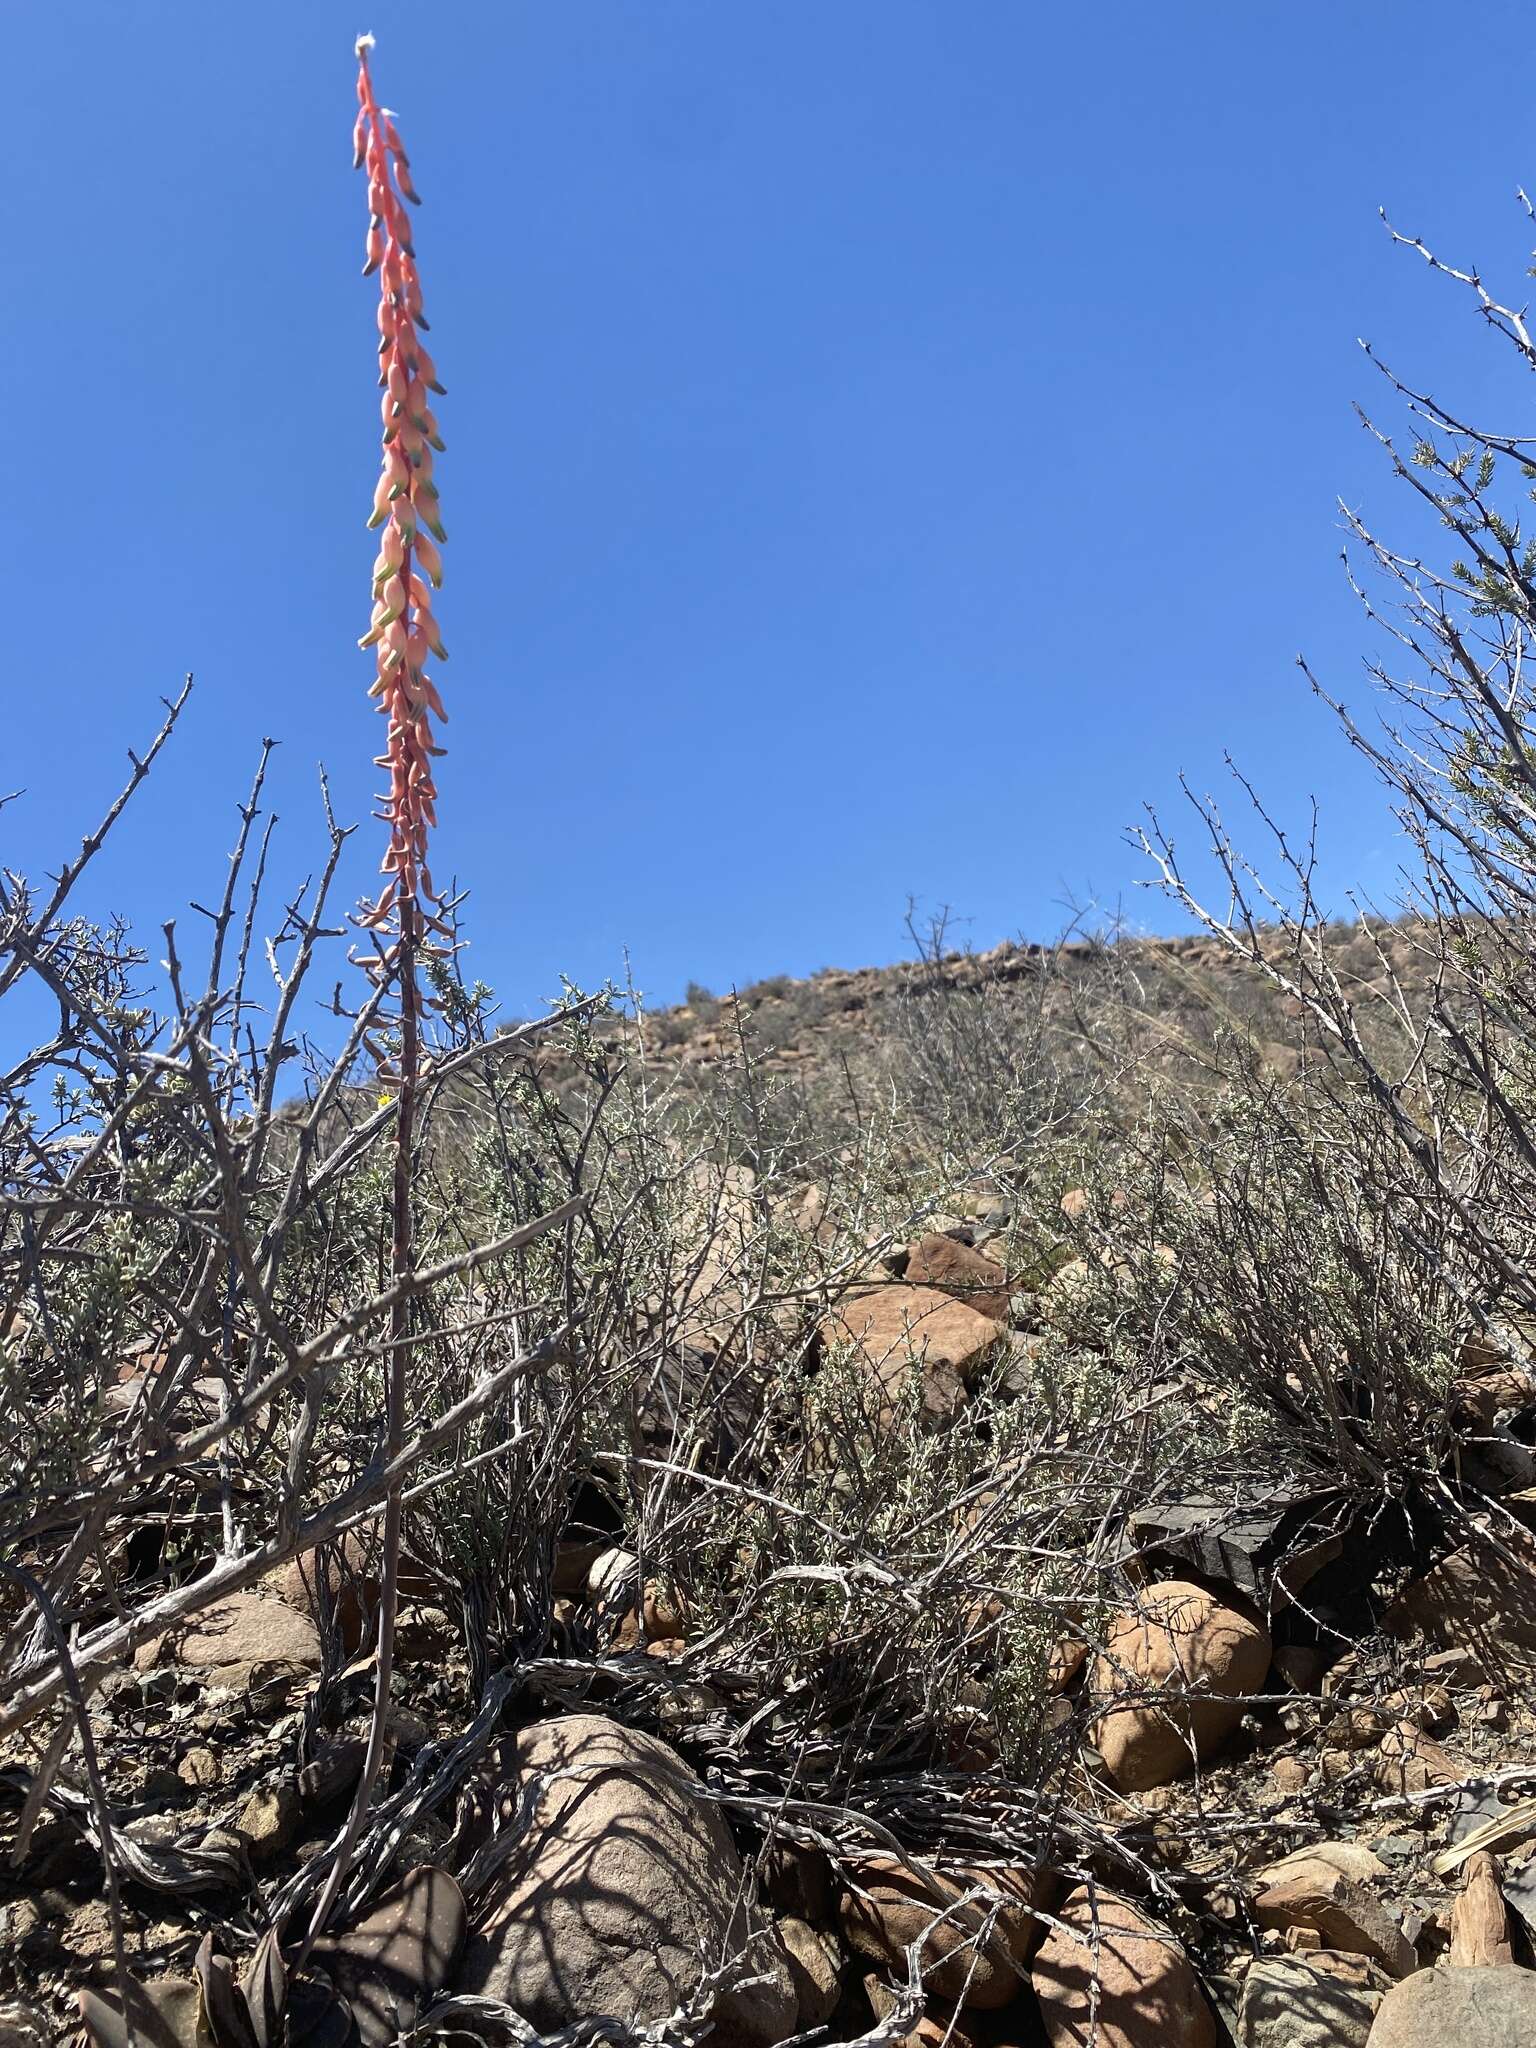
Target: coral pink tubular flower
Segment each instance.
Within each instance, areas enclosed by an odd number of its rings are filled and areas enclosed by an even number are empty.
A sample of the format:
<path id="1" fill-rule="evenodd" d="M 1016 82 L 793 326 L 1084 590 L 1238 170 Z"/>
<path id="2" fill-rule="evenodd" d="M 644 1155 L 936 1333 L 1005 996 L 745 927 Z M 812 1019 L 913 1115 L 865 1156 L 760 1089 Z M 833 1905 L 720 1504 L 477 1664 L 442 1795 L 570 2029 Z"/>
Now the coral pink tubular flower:
<path id="1" fill-rule="evenodd" d="M 381 869 L 391 880 L 365 922 L 374 925 L 393 905 L 417 904 L 430 922 L 434 893 L 427 861 L 428 836 L 437 814 L 432 762 L 443 750 L 435 742 L 432 719 L 446 720 L 437 686 L 424 666 L 429 655 L 447 659 L 428 589 L 440 586 L 442 528 L 431 454 L 443 446 L 426 393 L 442 391 L 433 361 L 419 341 L 418 329 L 426 326 L 406 201 L 419 203 L 393 118 L 375 99 L 365 38 L 358 46 L 358 113 L 354 136 L 356 163 L 367 173 L 369 213 L 364 275 L 378 275 L 382 438 L 381 471 L 368 524 L 382 532 L 374 569 L 372 617 L 359 645 L 376 650 L 376 675 L 370 691 L 387 723 L 387 740 L 377 763 L 388 772 L 388 790 L 377 798 L 390 838 Z"/>

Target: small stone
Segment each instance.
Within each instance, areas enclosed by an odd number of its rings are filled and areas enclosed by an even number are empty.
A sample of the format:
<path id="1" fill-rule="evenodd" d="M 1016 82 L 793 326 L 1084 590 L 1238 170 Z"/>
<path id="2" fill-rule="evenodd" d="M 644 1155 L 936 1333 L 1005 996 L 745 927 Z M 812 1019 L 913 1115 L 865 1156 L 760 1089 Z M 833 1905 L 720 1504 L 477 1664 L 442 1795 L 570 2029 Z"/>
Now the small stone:
<path id="1" fill-rule="evenodd" d="M 1418 1953 L 1427 1938 L 1433 1938 L 1436 1932 L 1435 1916 L 1418 1901 L 1411 1901 L 1402 1915 L 1402 1926 L 1405 1935 Z"/>
<path id="2" fill-rule="evenodd" d="M 1431 1683 L 1418 1688 L 1398 1691 L 1388 1695 L 1382 1703 L 1383 1709 L 1421 1730 L 1436 1734 L 1454 1723 L 1455 1713 L 1450 1694 L 1443 1683 Z"/>
<path id="3" fill-rule="evenodd" d="M 1286 1798 L 1304 1791 L 1311 1779 L 1311 1773 L 1307 1766 L 1300 1758 L 1289 1756 L 1276 1758 L 1269 1768 L 1270 1781 Z"/>
<path id="4" fill-rule="evenodd" d="M 295 1840 L 303 1818 L 303 1803 L 297 1784 L 285 1778 L 275 1785 L 256 1788 L 248 1798 L 236 1824 L 236 1831 L 246 1842 L 253 1862 L 265 1861 L 279 1854 Z"/>
<path id="5" fill-rule="evenodd" d="M 218 1762 L 212 1750 L 204 1746 L 195 1746 L 184 1755 L 177 1767 L 178 1778 L 187 1786 L 204 1789 L 215 1787 L 221 1782 Z"/>
<path id="6" fill-rule="evenodd" d="M 1421 1793 L 1434 1786 L 1457 1782 L 1460 1775 L 1457 1766 L 1442 1746 L 1410 1722 L 1402 1721 L 1383 1735 L 1375 1756 L 1374 1774 L 1377 1785 L 1389 1795 L 1398 1796 Z"/>
<path id="7" fill-rule="evenodd" d="M 1384 1733 L 1384 1717 L 1382 1711 L 1373 1707 L 1355 1707 L 1329 1724 L 1330 1740 L 1343 1747 L 1355 1750 L 1373 1749 L 1382 1741 Z"/>
<path id="8" fill-rule="evenodd" d="M 1418 1847 L 1412 1840 L 1399 1836 L 1387 1836 L 1374 1839 L 1370 1845 L 1372 1852 L 1387 1865 L 1411 1862 L 1418 1852 Z"/>
<path id="9" fill-rule="evenodd" d="M 1477 1659 L 1475 1652 L 1464 1646 L 1456 1646 L 1430 1653 L 1422 1662 L 1426 1676 L 1454 1683 L 1457 1679 L 1469 1679 L 1476 1675 Z"/>

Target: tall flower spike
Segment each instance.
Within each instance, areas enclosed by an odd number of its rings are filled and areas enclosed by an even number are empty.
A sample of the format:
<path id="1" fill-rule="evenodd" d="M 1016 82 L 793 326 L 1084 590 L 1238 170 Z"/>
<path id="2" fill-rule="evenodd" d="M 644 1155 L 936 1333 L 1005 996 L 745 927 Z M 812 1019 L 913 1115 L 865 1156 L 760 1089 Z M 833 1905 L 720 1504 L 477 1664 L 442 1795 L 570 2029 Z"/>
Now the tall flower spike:
<path id="1" fill-rule="evenodd" d="M 403 200 L 416 198 L 393 119 L 375 98 L 367 61 L 372 37 L 359 38 L 354 156 L 368 178 L 369 214 L 365 274 L 378 274 L 383 457 L 368 526 L 382 530 L 372 573 L 373 609 L 361 646 L 376 649 L 372 695 L 387 721 L 386 744 L 378 760 L 389 785 L 377 801 L 389 834 L 383 892 L 359 916 L 377 951 L 365 964 L 382 998 L 392 987 L 398 998 L 398 1057 L 371 1037 L 364 1040 L 380 1057 L 379 1080 L 392 1087 L 379 1106 L 394 1108 L 391 1271 L 397 1288 L 390 1306 L 382 1455 L 397 1472 L 405 1439 L 408 1376 L 414 1358 L 411 1279 L 416 1270 L 413 1171 L 416 1101 L 421 1079 L 421 993 L 417 968 L 430 931 L 449 943 L 425 857 L 435 811 L 433 716 L 444 717 L 435 685 L 424 667 L 429 652 L 444 655 L 427 587 L 441 576 L 437 552 L 419 547 L 423 526 L 442 539 L 430 450 L 441 445 L 425 392 L 437 377 L 416 336 L 422 319 L 419 281 Z M 385 1496 L 376 1623 L 373 1714 L 353 1801 L 296 1965 L 324 1927 L 350 1868 L 382 1766 L 393 1667 L 403 1515 L 402 1484 L 397 1476 Z"/>
<path id="2" fill-rule="evenodd" d="M 368 63 L 369 37 L 358 41 L 358 113 L 354 135 L 356 165 L 367 173 L 369 213 L 364 275 L 378 275 L 383 462 L 368 525 L 383 530 L 374 572 L 372 617 L 359 645 L 376 650 L 376 675 L 370 691 L 387 723 L 387 742 L 378 763 L 389 772 L 389 789 L 377 799 L 390 837 L 382 865 L 389 883 L 364 922 L 381 924 L 396 905 L 418 904 L 429 921 L 435 897 L 426 851 L 437 798 L 431 763 L 443 751 L 434 741 L 432 718 L 447 719 L 435 684 L 424 668 L 428 655 L 447 659 L 429 596 L 441 583 L 441 558 L 431 538 L 444 540 L 430 451 L 444 447 L 426 394 L 442 392 L 435 366 L 417 334 L 426 326 L 406 202 L 419 203 L 392 114 L 377 103 Z"/>

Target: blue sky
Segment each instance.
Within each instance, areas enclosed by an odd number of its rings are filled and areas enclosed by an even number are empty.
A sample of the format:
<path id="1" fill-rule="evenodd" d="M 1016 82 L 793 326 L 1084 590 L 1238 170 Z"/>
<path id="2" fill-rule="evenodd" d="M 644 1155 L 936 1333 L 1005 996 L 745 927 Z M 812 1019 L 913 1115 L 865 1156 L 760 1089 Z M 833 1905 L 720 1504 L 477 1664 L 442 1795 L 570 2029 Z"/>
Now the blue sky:
<path id="1" fill-rule="evenodd" d="M 49 3 L 7 13 L 6 278 L 0 337 L 7 405 L 8 735 L 0 782 L 28 793 L 0 815 L 0 860 L 36 873 L 78 842 L 185 669 L 199 679 L 177 746 L 91 876 L 84 907 L 124 910 L 148 933 L 215 889 L 261 735 L 277 736 L 278 881 L 304 874 L 319 856 L 318 761 L 356 833 L 352 892 L 369 887 L 379 831 L 370 821 L 366 513 L 377 463 L 371 286 L 359 278 L 364 192 L 349 166 L 353 34 L 373 28 L 380 95 L 397 110 L 425 201 L 417 238 L 443 398 L 448 732 L 435 870 L 469 884 L 472 961 L 514 1012 L 632 965 L 651 995 L 898 956 L 906 896 L 954 905 L 973 944 L 1056 931 L 1068 896 L 1166 923 L 1121 835 L 1146 797 L 1172 808 L 1178 773 L 1219 788 L 1228 747 L 1290 820 L 1318 796 L 1331 886 L 1391 892 L 1392 826 L 1292 667 L 1299 649 L 1355 703 L 1369 637 L 1339 576 L 1339 495 L 1391 525 L 1408 516 L 1349 405 L 1382 397 L 1354 342 L 1362 334 L 1439 392 L 1515 425 L 1529 400 L 1450 286 L 1387 241 L 1376 208 L 1519 293 L 1529 235 L 1512 193 L 1536 175 L 1526 96 L 1529 13 L 1498 0 L 1465 15 L 1422 3 L 1048 7 L 1003 0 L 514 0 L 514 5 Z"/>

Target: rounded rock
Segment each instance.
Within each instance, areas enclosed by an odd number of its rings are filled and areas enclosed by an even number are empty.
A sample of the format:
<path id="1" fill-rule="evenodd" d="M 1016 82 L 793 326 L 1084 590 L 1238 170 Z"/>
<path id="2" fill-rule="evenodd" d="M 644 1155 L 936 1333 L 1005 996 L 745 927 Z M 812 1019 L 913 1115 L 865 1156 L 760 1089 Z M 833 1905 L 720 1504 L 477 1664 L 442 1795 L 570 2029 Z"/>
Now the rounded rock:
<path id="1" fill-rule="evenodd" d="M 718 1809 L 685 1762 L 657 1738 L 597 1715 L 574 1714 L 524 1728 L 511 1746 L 514 1782 L 494 1788 L 497 1796 L 532 1803 L 528 1825 L 495 1880 L 481 1924 L 466 1953 L 457 1988 L 506 2001 L 541 2031 L 552 2032 L 599 2014 L 635 2025 L 655 2025 L 695 1991 L 706 1972 L 733 1959 L 750 1985 L 717 1993 L 710 2040 L 721 2048 L 766 2048 L 795 2031 L 796 1995 L 783 1942 L 751 1901 L 741 1860 Z"/>
<path id="2" fill-rule="evenodd" d="M 1139 1791 L 1165 1784 L 1216 1753 L 1241 1718 L 1244 1698 L 1262 1689 L 1272 1654 L 1270 1635 L 1260 1622 L 1227 1606 L 1200 1585 L 1174 1580 L 1147 1587 L 1136 1606 L 1116 1619 L 1091 1675 L 1091 1690 L 1101 1697 L 1126 1696 L 1132 1703 L 1103 1712 L 1091 1736 L 1114 1782 L 1123 1791 Z"/>
<path id="3" fill-rule="evenodd" d="M 1447 2043 L 1484 2048 L 1526 2048 L 1536 2041 L 1536 1972 L 1507 1963 L 1490 1966 L 1439 1966 L 1418 1972 L 1392 1987 L 1384 1997 L 1369 2035 L 1369 2048 L 1446 2048 Z"/>
<path id="4" fill-rule="evenodd" d="M 1078 1886 L 1063 1903 L 1032 1964 L 1030 1975 L 1051 2048 L 1188 2048 L 1217 2048 L 1216 2023 L 1184 1950 L 1125 1900 L 1103 1891 Z"/>

